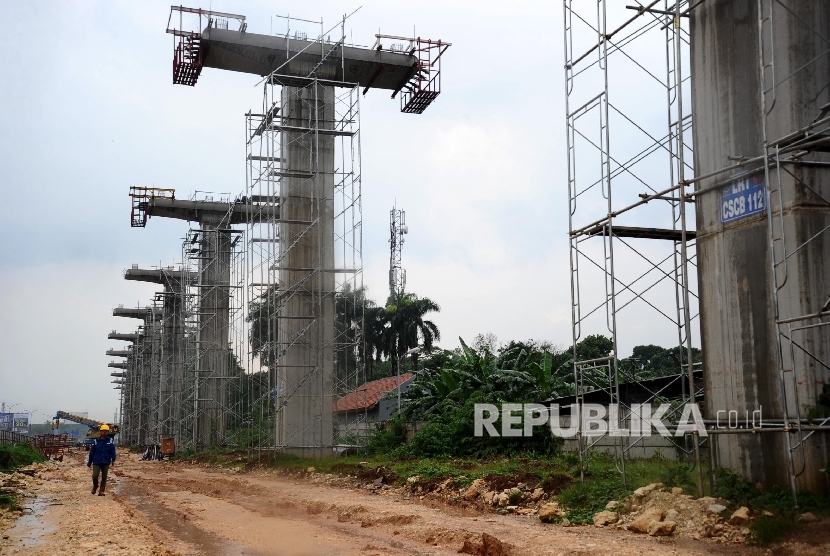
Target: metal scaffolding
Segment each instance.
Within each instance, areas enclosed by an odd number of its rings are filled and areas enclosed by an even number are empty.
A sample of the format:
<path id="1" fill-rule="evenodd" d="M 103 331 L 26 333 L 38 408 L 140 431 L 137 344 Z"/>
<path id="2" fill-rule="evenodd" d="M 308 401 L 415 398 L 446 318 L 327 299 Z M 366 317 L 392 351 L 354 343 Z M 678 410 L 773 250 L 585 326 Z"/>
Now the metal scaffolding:
<path id="1" fill-rule="evenodd" d="M 689 195 L 701 204 L 720 192 L 725 211 L 728 198 L 735 197 L 733 183 L 751 193 L 735 200 L 748 204 L 734 212 L 757 213 L 766 218 L 768 299 L 757 300 L 772 305 L 770 328 L 775 336 L 778 406 L 771 409 L 776 419 L 765 419 L 763 425 L 746 430 L 713 430 L 712 468 L 720 466 L 719 435 L 773 433 L 781 442 L 776 448 L 785 451 L 786 475 L 797 508 L 799 488 L 828 488 L 828 479 L 817 480 L 820 468 L 830 465 L 828 438 L 830 416 L 816 400 L 830 393 L 830 353 L 825 346 L 830 345 L 830 315 L 825 274 L 829 240 L 825 232 L 830 228 L 828 182 L 830 139 L 830 107 L 827 91 L 826 77 L 828 39 L 820 30 L 823 22 L 805 19 L 803 10 L 820 7 L 781 0 L 755 0 L 758 45 L 754 62 L 760 84 L 759 112 L 762 153 L 723 153 L 730 163 L 697 178 L 700 187 Z M 810 477 L 799 487 L 797 480 L 809 470 Z"/>
<path id="2" fill-rule="evenodd" d="M 152 215 L 197 222 L 200 226 L 189 230 L 183 245 L 184 282 L 180 285 L 180 324 L 168 322 L 173 295 L 168 287 L 154 299 L 163 310 L 156 395 L 160 433 L 178 435 L 180 448 L 202 449 L 211 446 L 246 447 L 266 454 L 277 451 L 322 458 L 364 445 L 370 428 L 364 403 L 359 408 L 336 406 L 335 399 L 356 390 L 365 383 L 363 325 L 366 302 L 363 282 L 360 135 L 360 90 L 385 89 L 400 97 L 402 112 L 421 113 L 441 94 L 441 57 L 451 44 L 427 39 L 377 35 L 373 49 L 346 44 L 346 14 L 329 29 L 320 21 L 284 17 L 288 28 L 275 36 L 248 34 L 244 16 L 173 6 L 167 27 L 174 44 L 173 83 L 194 86 L 203 67 L 216 67 L 264 76 L 262 110 L 246 114 L 246 187 L 238 197 L 177 200 L 173 189 L 131 187 L 131 226 L 144 227 Z M 137 404 L 144 392 L 144 340 L 132 355 L 122 388 L 126 439 L 139 439 L 149 417 Z M 182 348 L 170 348 L 171 329 L 181 336 Z M 290 27 L 307 24 L 314 25 L 312 34 Z M 239 29 L 229 33 L 228 19 L 238 20 Z M 330 38 L 340 28 L 339 40 Z M 409 42 L 386 44 L 388 40 Z"/>
<path id="3" fill-rule="evenodd" d="M 586 332 L 605 328 L 614 341 L 614 355 L 606 362 L 575 362 L 576 383 L 589 370 L 594 383 L 587 390 L 608 389 L 610 402 L 619 398 L 618 384 L 623 381 L 618 349 L 626 333 L 634 332 L 643 315 L 623 327 L 624 309 L 638 305 L 674 323 L 677 330 L 678 362 L 690 379 L 686 397 L 701 397 L 694 380 L 694 346 L 699 336 L 695 238 L 691 208 L 721 206 L 723 225 L 751 213 L 766 217 L 769 299 L 753 299 L 753 304 L 770 304 L 779 382 L 770 411 L 776 416 L 743 428 L 718 428 L 713 414 L 708 416 L 710 485 L 720 461 L 722 435 L 753 435 L 760 451 L 760 439 L 770 433 L 781 438 L 790 486 L 797 505 L 797 480 L 809 470 L 806 484 L 817 487 L 816 470 L 830 458 L 827 441 L 830 419 L 817 401 L 830 379 L 828 308 L 826 285 L 820 278 L 827 251 L 825 233 L 830 227 L 826 173 L 829 166 L 830 106 L 819 65 L 824 64 L 828 40 L 803 13 L 818 6 L 796 5 L 784 0 L 756 0 L 752 9 L 757 20 L 757 49 L 740 63 L 756 64 L 740 70 L 760 80 L 758 100 L 762 153 L 714 153 L 731 162 L 696 174 L 691 163 L 690 41 L 689 16 L 700 17 L 701 2 L 651 2 L 627 12 L 621 6 L 600 0 L 595 9 L 565 1 L 566 79 L 574 347 Z M 656 302 L 659 287 L 668 283 L 675 291 L 673 312 Z M 701 489 L 700 450 L 706 443 L 687 435 L 686 454 L 695 456 Z M 625 97 L 615 96 L 622 79 L 631 98 L 636 83 L 636 104 L 624 107 Z M 658 238 L 674 247 L 666 253 L 647 247 L 647 242 Z M 665 71 L 656 72 L 654 51 L 665 51 Z M 657 106 L 666 107 L 668 118 L 656 126 Z M 625 443 L 621 441 L 617 454 L 624 475 Z M 605 282 L 599 294 L 584 285 Z M 586 277 L 586 267 L 599 276 L 592 282 Z M 665 41 L 647 41 L 664 30 Z M 663 92 L 663 102 L 648 92 L 653 89 Z M 710 60 L 699 67 L 711 67 L 724 61 Z M 736 372 L 754 374 L 757 370 L 742 368 Z M 632 202 L 638 186 L 640 200 Z"/>
<path id="4" fill-rule="evenodd" d="M 261 453 L 278 450 L 304 455 L 328 456 L 361 443 L 366 430 L 364 418 L 352 411 L 333 413 L 334 399 L 360 386 L 365 380 L 359 349 L 363 324 L 362 230 L 359 90 L 356 84 L 315 78 L 313 70 L 306 79 L 278 74 L 279 69 L 265 79 L 261 112 L 246 115 L 247 187 L 243 201 L 251 205 L 247 227 L 247 324 L 248 372 L 245 383 L 246 408 L 245 423 L 249 430 L 248 447 Z M 338 56 L 346 36 L 334 43 L 319 36 L 321 63 L 330 55 Z M 292 41 L 291 29 L 286 30 L 285 41 Z"/>
<path id="5" fill-rule="evenodd" d="M 156 441 L 162 438 L 179 438 L 178 427 L 182 417 L 182 404 L 183 380 L 185 376 L 184 361 L 183 290 L 182 271 L 169 267 L 159 269 L 163 290 L 154 295 L 154 305 L 161 316 L 159 327 L 160 340 L 159 345 L 158 430 Z"/>
<path id="6" fill-rule="evenodd" d="M 143 341 L 139 331 L 132 333 L 119 333 L 114 330 L 108 335 L 108 339 L 130 342 L 127 349 L 121 350 L 109 349 L 106 355 L 126 357 L 126 360 L 122 363 L 111 362 L 108 367 L 122 370 L 122 382 L 115 387 L 121 389 L 121 405 L 120 410 L 122 431 L 119 442 L 126 445 L 136 445 L 138 441 L 139 422 L 140 364 L 139 355 Z"/>
<path id="7" fill-rule="evenodd" d="M 189 229 L 183 243 L 184 279 L 182 299 L 184 336 L 182 406 L 180 437 L 182 446 L 199 450 L 215 447 L 236 445 L 236 439 L 241 430 L 242 400 L 240 393 L 244 371 L 239 349 L 242 334 L 244 259 L 243 254 L 244 230 L 230 228 L 229 219 L 239 199 L 229 195 L 220 196 L 196 192 L 191 200 L 227 203 L 228 213 Z"/>
<path id="8" fill-rule="evenodd" d="M 615 426 L 626 430 L 632 418 L 632 406 L 620 398 L 619 383 L 642 378 L 622 354 L 641 342 L 673 345 L 677 374 L 684 376 L 683 402 L 693 401 L 699 389 L 694 380 L 695 354 L 699 344 L 695 238 L 693 205 L 685 198 L 684 183 L 693 173 L 690 139 L 689 27 L 686 12 L 689 2 L 654 1 L 634 9 L 606 0 L 590 3 L 564 0 L 564 24 L 570 256 L 574 367 L 577 401 L 588 392 L 606 391 L 608 404 L 620 404 Z M 581 360 L 576 345 L 592 333 L 609 336 L 614 346 L 610 358 Z M 614 439 L 614 454 L 624 481 L 626 452 L 648 440 L 642 434 Z M 677 447 L 689 463 L 701 470 L 698 440 L 690 436 Z M 588 451 L 601 439 L 582 430 L 580 423 L 578 446 L 583 471 Z M 682 409 L 678 404 L 666 417 L 676 423 Z M 659 399 L 659 392 L 653 392 L 648 401 Z"/>

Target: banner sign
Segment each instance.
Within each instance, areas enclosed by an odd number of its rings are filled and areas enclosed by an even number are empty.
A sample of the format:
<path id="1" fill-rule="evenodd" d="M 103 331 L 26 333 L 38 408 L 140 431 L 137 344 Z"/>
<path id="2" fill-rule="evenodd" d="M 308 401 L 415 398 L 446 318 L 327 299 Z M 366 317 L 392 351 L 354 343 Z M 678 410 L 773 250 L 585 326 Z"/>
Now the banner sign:
<path id="1" fill-rule="evenodd" d="M 720 217 L 721 223 L 731 222 L 766 210 L 766 193 L 762 175 L 739 179 L 723 189 L 720 211 Z"/>
<path id="2" fill-rule="evenodd" d="M 13 413 L 0 413 L 0 430 L 7 431 L 13 431 Z"/>
<path id="3" fill-rule="evenodd" d="M 13 431 L 19 433 L 24 434 L 28 434 L 29 428 L 29 413 L 13 413 Z"/>

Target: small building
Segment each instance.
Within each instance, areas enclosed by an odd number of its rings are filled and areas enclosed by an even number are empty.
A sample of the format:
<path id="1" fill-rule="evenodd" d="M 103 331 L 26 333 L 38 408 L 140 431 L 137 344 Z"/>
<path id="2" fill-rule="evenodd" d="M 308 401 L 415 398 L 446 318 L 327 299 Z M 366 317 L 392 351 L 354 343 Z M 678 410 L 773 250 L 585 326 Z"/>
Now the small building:
<path id="1" fill-rule="evenodd" d="M 395 376 L 368 382 L 334 402 L 334 416 L 342 424 L 346 425 L 361 422 L 384 422 L 394 416 L 397 411 L 397 396 L 384 399 L 387 394 L 395 393 L 399 386 L 401 393 L 405 392 L 410 386 L 415 375 L 407 372 L 399 377 Z"/>

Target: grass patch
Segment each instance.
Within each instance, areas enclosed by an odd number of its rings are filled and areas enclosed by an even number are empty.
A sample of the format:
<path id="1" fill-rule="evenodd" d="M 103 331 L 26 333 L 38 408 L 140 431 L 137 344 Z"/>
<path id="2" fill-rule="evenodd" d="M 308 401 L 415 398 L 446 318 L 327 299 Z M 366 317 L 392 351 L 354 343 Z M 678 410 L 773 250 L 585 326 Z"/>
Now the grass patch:
<path id="1" fill-rule="evenodd" d="M 571 523 L 576 524 L 591 523 L 594 514 L 605 509 L 606 504 L 612 500 L 620 500 L 629 494 L 629 490 L 624 487 L 621 478 L 617 476 L 609 476 L 604 478 L 587 481 L 583 484 L 577 484 L 563 491 L 558 497 L 558 504 L 568 511 L 565 516 Z"/>
<path id="2" fill-rule="evenodd" d="M 199 453 L 179 453 L 175 458 L 224 467 L 249 467 L 258 465 L 291 473 L 303 473 L 311 466 L 319 473 L 356 476 L 363 481 L 385 475 L 390 484 L 403 484 L 409 477 L 418 476 L 421 481 L 450 480 L 459 488 L 466 487 L 476 479 L 483 478 L 496 490 L 513 487 L 522 482 L 532 488 L 541 488 L 551 495 L 562 495 L 573 506 L 574 518 L 581 522 L 579 515 L 602 510 L 610 499 L 619 500 L 638 487 L 661 481 L 667 487 L 680 486 L 692 493 L 696 489 L 694 478 L 684 464 L 660 458 L 627 462 L 628 485 L 623 489 L 621 477 L 611 457 L 605 454 L 591 454 L 588 458 L 584 486 L 580 482 L 578 457 L 571 453 L 560 453 L 547 457 L 516 457 L 492 456 L 484 458 L 460 457 L 417 458 L 408 456 L 396 457 L 381 453 L 320 459 L 302 458 L 276 452 L 255 452 L 224 450 L 213 450 Z"/>
<path id="3" fill-rule="evenodd" d="M 2 493 L 0 496 L 0 509 L 15 511 L 20 510 L 21 508 L 18 503 L 17 497 L 15 495 L 6 493 Z"/>
<path id="4" fill-rule="evenodd" d="M 5 445 L 0 445 L 0 472 L 10 472 L 22 467 L 29 465 L 35 462 L 43 462 L 45 459 L 39 450 L 26 443 L 21 443 L 13 446 Z"/>
<path id="5" fill-rule="evenodd" d="M 765 546 L 778 541 L 798 530 L 799 524 L 795 523 L 791 517 L 778 515 L 774 516 L 768 516 L 762 515 L 752 521 L 750 527 L 752 534 L 751 543 Z"/>

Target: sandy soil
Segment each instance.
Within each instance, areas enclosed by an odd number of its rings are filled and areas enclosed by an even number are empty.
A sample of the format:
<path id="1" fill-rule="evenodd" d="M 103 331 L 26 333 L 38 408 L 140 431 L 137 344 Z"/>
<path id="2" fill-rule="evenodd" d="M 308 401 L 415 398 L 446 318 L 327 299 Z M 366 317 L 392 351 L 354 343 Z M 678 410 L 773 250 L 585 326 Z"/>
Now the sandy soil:
<path id="1" fill-rule="evenodd" d="M 20 503 L 25 509 L 20 517 L 14 520 L 7 513 L 0 522 L 1 537 L 0 554 L 21 554 L 37 556 L 78 554 L 135 555 L 148 555 L 185 554 L 180 550 L 189 548 L 178 543 L 172 545 L 148 525 L 146 519 L 113 496 L 91 496 L 91 473 L 79 457 L 33 466 L 36 470 L 35 478 L 17 473 L 10 477 L 6 476 L 5 483 L 15 486 L 25 494 Z"/>
<path id="2" fill-rule="evenodd" d="M 239 473 L 179 463 L 137 461 L 137 457 L 121 458 L 111 472 L 108 497 L 91 496 L 89 473 L 79 456 L 63 463 L 47 464 L 25 487 L 33 495 L 23 504 L 35 511 L 14 522 L 0 522 L 3 533 L 0 554 L 68 554 L 273 555 L 451 555 L 463 549 L 468 553 L 520 556 L 613 554 L 621 556 L 636 554 L 827 554 L 830 543 L 789 543 L 774 550 L 749 548 L 742 545 L 645 536 L 622 531 L 591 527 L 565 527 L 543 524 L 534 516 L 484 514 L 397 496 L 382 496 L 361 488 L 346 488 L 293 479 L 261 470 L 248 473 Z M 487 553 L 480 550 L 484 533 L 492 536 Z"/>

